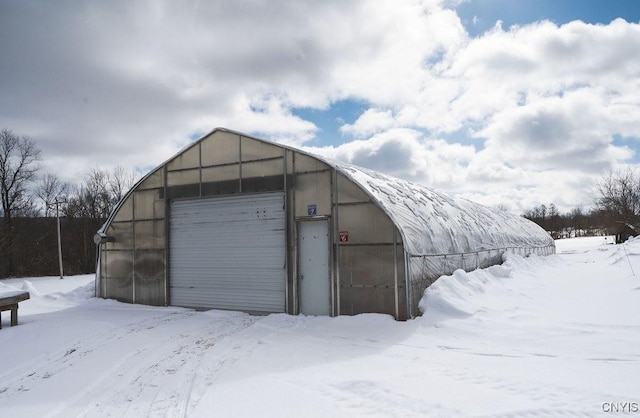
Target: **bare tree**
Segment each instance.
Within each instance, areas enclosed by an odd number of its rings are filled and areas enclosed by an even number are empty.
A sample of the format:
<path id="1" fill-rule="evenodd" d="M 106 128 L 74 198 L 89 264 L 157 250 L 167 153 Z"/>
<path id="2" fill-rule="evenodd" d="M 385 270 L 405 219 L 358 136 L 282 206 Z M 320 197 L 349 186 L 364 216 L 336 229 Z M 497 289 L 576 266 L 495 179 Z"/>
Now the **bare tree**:
<path id="1" fill-rule="evenodd" d="M 552 202 L 549 206 L 547 215 L 548 221 L 548 230 L 552 232 L 552 236 L 557 237 L 561 235 L 563 227 L 562 223 L 561 216 L 555 204 Z"/>
<path id="2" fill-rule="evenodd" d="M 69 184 L 60 180 L 59 177 L 54 174 L 47 173 L 40 178 L 40 183 L 36 190 L 36 196 L 41 199 L 44 205 L 44 216 L 46 217 L 54 215 L 56 201 L 65 200 L 69 192 L 70 188 Z"/>
<path id="3" fill-rule="evenodd" d="M 127 171 L 120 167 L 117 167 L 111 171 L 96 169 L 92 170 L 86 177 L 83 183 L 78 187 L 69 200 L 68 211 L 67 215 L 73 217 L 78 217 L 105 220 L 109 215 L 114 206 L 115 206 L 135 182 L 135 173 Z"/>
<path id="4" fill-rule="evenodd" d="M 596 197 L 595 201 L 597 208 L 602 210 L 608 214 L 615 223 L 627 225 L 640 232 L 640 178 L 636 170 L 630 169 L 623 171 L 611 171 L 602 177 L 596 186 Z"/>
<path id="5" fill-rule="evenodd" d="M 24 136 L 20 137 L 7 129 L 3 129 L 0 133 L 0 195 L 2 202 L 3 218 L 10 219 L 14 213 L 22 208 L 31 206 L 30 197 L 28 191 L 28 187 L 35 178 L 39 167 L 37 163 L 40 159 L 40 151 L 36 146 L 35 142 L 29 138 Z"/>
<path id="6" fill-rule="evenodd" d="M 583 223 L 585 219 L 585 214 L 583 208 L 580 206 L 576 206 L 578 207 L 573 208 L 569 214 L 571 221 L 571 227 L 575 232 L 576 237 L 583 235 L 584 231 L 584 227 Z"/>
<path id="7" fill-rule="evenodd" d="M 66 210 L 68 216 L 76 218 L 99 219 L 106 219 L 111 208 L 113 199 L 110 194 L 109 185 L 108 172 L 94 168 L 86 177 L 84 181 L 75 191 L 69 201 Z"/>
<path id="8" fill-rule="evenodd" d="M 14 215 L 31 214 L 34 208 L 34 203 L 28 188 L 35 178 L 39 168 L 38 163 L 40 159 L 40 151 L 33 140 L 24 136 L 18 136 L 8 129 L 1 129 L 0 134 L 0 199 L 2 203 L 2 237 L 0 241 L 0 276 L 12 274 L 12 253 L 13 233 L 11 220 Z"/>
<path id="9" fill-rule="evenodd" d="M 114 200 L 115 200 L 116 204 L 135 183 L 136 179 L 136 175 L 134 171 L 128 171 L 120 166 L 116 166 L 108 175 L 108 179 L 110 191 Z"/>

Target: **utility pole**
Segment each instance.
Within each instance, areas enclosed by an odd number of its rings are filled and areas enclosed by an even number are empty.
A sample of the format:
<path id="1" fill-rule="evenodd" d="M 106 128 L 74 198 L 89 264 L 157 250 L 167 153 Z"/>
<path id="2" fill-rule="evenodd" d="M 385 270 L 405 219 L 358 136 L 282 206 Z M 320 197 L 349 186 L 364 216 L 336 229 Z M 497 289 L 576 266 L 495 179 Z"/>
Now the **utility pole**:
<path id="1" fill-rule="evenodd" d="M 57 229 L 57 233 L 58 253 L 59 265 L 60 279 L 64 279 L 63 266 L 62 252 L 61 241 L 61 226 L 59 212 L 59 205 L 63 201 L 59 201 L 56 197 L 55 202 L 56 207 Z"/>

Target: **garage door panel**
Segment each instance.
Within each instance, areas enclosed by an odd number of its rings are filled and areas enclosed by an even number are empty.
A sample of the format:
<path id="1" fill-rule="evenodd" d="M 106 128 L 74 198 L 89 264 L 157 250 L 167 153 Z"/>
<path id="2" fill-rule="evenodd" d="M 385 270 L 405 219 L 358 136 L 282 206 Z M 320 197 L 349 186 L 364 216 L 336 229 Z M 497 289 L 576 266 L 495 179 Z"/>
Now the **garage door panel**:
<path id="1" fill-rule="evenodd" d="M 220 278 L 213 282 L 206 276 L 208 272 L 204 271 L 199 272 L 195 271 L 196 274 L 201 273 L 199 277 L 193 276 L 188 280 L 174 286 L 174 288 L 195 288 L 200 286 L 203 284 L 207 284 L 212 289 L 221 289 L 236 288 L 241 289 L 251 285 L 255 289 L 272 290 L 279 284 L 279 280 L 272 279 L 268 280 L 263 278 L 260 280 L 255 280 L 255 276 L 240 275 L 231 273 L 231 274 L 224 275 L 220 274 Z M 256 275 L 260 273 L 259 271 L 255 271 Z M 251 296 L 250 294 L 246 296 Z"/>
<path id="2" fill-rule="evenodd" d="M 229 309 L 264 312 L 285 312 L 286 252 L 284 197 L 282 193 L 173 202 L 171 208 L 170 237 L 170 296 L 172 305 L 201 308 Z"/>

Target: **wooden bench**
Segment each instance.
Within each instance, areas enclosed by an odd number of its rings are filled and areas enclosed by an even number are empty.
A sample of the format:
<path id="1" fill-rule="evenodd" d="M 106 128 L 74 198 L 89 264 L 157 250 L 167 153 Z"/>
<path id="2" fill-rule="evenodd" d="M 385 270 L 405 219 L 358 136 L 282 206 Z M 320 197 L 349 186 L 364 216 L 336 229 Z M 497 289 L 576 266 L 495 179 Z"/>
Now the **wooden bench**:
<path id="1" fill-rule="evenodd" d="M 0 292 L 0 330 L 2 326 L 1 312 L 11 310 L 11 326 L 16 326 L 18 323 L 18 303 L 22 301 L 26 300 L 31 297 L 28 291 L 18 291 Z"/>

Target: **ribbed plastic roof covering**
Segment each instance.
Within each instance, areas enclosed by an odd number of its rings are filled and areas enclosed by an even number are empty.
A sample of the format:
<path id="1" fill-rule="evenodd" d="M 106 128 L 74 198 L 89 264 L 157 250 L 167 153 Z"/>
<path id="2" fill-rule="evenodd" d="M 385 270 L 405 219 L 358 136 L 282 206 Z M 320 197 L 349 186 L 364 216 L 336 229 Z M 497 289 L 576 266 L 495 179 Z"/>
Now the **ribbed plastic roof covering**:
<path id="1" fill-rule="evenodd" d="M 501 211 L 494 210 L 462 198 L 449 196 L 426 187 L 369 170 L 335 161 L 328 162 L 368 192 L 379 205 L 391 218 L 397 226 L 402 236 L 406 252 L 413 256 L 470 253 L 483 250 L 504 249 L 515 247 L 544 247 L 553 246 L 554 242 L 550 235 L 536 224 L 524 218 Z"/>
<path id="2" fill-rule="evenodd" d="M 362 187 L 396 224 L 402 236 L 406 252 L 411 256 L 462 254 L 486 250 L 517 248 L 545 247 L 554 246 L 554 242 L 550 235 L 536 224 L 524 218 L 502 211 L 497 211 L 462 198 L 450 196 L 421 185 L 320 156 L 295 148 L 278 144 L 273 144 L 316 158 L 334 168 Z M 104 232 L 120 206 L 137 186 L 136 184 L 114 208 L 110 217 L 98 232 Z M 222 128 L 216 128 L 212 133 L 219 130 L 245 136 L 237 132 Z M 152 170 L 140 183 L 156 170 Z M 272 143 L 261 139 L 252 138 L 261 141 Z"/>

